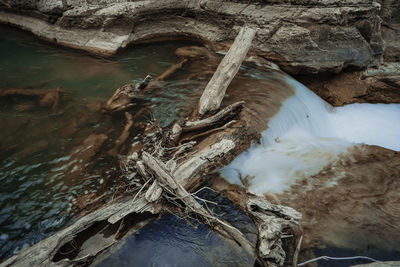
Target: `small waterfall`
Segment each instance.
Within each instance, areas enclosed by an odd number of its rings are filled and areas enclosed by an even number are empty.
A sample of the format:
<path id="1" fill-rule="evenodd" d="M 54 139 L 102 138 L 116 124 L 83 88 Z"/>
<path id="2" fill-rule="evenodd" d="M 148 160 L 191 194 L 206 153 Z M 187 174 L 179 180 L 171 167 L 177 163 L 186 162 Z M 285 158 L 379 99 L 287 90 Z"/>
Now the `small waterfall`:
<path id="1" fill-rule="evenodd" d="M 300 179 L 309 177 L 317 174 L 330 164 L 333 164 L 341 153 L 345 153 L 348 148 L 360 143 L 385 147 L 394 150 L 400 150 L 400 104 L 355 104 L 334 108 L 324 101 L 303 85 L 291 78 L 286 76 L 286 82 L 293 87 L 296 93 L 285 101 L 278 113 L 268 122 L 268 128 L 262 135 L 262 145 L 254 145 L 238 157 L 229 165 L 222 170 L 222 174 L 231 182 L 240 184 L 239 176 L 246 177 L 250 182 L 250 190 L 256 193 L 281 193 L 289 188 L 291 184 Z"/>

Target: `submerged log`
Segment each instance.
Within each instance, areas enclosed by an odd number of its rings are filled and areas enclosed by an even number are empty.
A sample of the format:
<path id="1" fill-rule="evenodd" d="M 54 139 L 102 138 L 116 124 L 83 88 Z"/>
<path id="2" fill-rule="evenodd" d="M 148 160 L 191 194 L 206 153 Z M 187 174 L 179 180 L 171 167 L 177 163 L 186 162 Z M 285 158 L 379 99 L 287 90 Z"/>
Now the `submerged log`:
<path id="1" fill-rule="evenodd" d="M 133 126 L 134 120 L 133 122 L 133 117 L 130 113 L 126 112 L 125 111 L 126 123 L 124 128 L 123 131 L 117 140 L 116 139 L 115 145 L 112 149 L 108 151 L 108 154 L 112 156 L 114 156 L 118 153 L 121 148 L 126 142 L 129 136 L 131 127 Z"/>
<path id="2" fill-rule="evenodd" d="M 8 89 L 0 89 L 0 97 L 15 96 L 35 97 L 39 97 L 39 105 L 42 107 L 49 107 L 53 109 L 53 111 L 56 111 L 58 107 L 59 103 L 60 95 L 60 89 L 58 86 L 58 88 L 54 90 L 36 89 L 14 89 L 16 88 Z"/>
<path id="3" fill-rule="evenodd" d="M 155 79 L 157 81 L 163 81 L 169 77 L 173 74 L 178 70 L 183 67 L 183 65 L 189 60 L 187 59 L 182 59 L 177 63 L 172 66 L 166 71 Z"/>
<path id="4" fill-rule="evenodd" d="M 200 99 L 198 111 L 200 115 L 203 115 L 209 111 L 213 111 L 219 108 L 227 88 L 238 71 L 251 45 L 252 41 L 256 34 L 256 30 L 248 27 L 243 27 L 240 31 L 231 47 L 221 62 L 213 76 L 207 85 Z"/>

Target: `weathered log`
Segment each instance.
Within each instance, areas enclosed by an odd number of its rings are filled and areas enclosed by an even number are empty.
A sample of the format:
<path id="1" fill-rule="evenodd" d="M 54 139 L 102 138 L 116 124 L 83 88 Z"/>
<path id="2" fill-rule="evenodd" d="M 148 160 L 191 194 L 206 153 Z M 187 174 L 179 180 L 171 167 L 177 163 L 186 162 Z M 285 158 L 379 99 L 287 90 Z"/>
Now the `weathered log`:
<path id="1" fill-rule="evenodd" d="M 165 167 L 163 163 L 146 152 L 144 152 L 142 156 L 144 162 L 146 166 L 152 170 L 155 174 L 158 180 L 163 186 L 167 186 L 185 205 L 190 211 L 198 214 L 204 219 L 211 224 L 218 224 L 216 225 L 211 225 L 219 232 L 223 235 L 230 237 L 235 241 L 242 247 L 251 255 L 256 257 L 256 253 L 254 247 L 239 230 L 232 226 L 228 223 L 221 220 L 215 217 L 206 210 L 203 206 L 199 204 L 193 196 L 186 191 L 182 185 L 177 182 Z"/>
<path id="2" fill-rule="evenodd" d="M 106 103 L 103 108 L 103 111 L 108 112 L 114 112 L 123 111 L 135 105 L 136 104 L 131 102 L 134 98 L 138 96 L 138 93 L 147 87 L 152 78 L 150 75 L 147 75 L 143 81 L 139 83 L 133 84 L 132 83 L 124 85 L 117 89 L 112 96 Z"/>
<path id="3" fill-rule="evenodd" d="M 248 213 L 253 219 L 255 221 L 258 228 L 258 254 L 261 259 L 268 259 L 273 261 L 279 266 L 284 266 L 286 258 L 286 253 L 283 247 L 282 239 L 285 238 L 284 235 L 293 236 L 294 240 L 294 248 L 297 248 L 298 240 L 296 236 L 301 236 L 300 224 L 301 214 L 292 208 L 278 205 L 272 204 L 265 199 L 265 197 L 253 196 L 249 196 L 247 202 L 247 209 Z M 292 251 L 294 257 L 296 256 L 296 252 Z"/>
<path id="4" fill-rule="evenodd" d="M 198 111 L 200 115 L 203 115 L 209 111 L 217 110 L 220 106 L 226 90 L 232 80 L 238 71 L 251 45 L 252 41 L 256 34 L 256 30 L 246 26 L 240 30 L 231 47 L 219 65 L 216 71 L 206 87 L 200 99 L 199 104 Z"/>
<path id="5" fill-rule="evenodd" d="M 180 60 L 180 61 L 172 66 L 166 71 L 155 79 L 157 81 L 163 81 L 169 77 L 182 67 L 182 66 L 189 60 L 185 58 L 185 59 Z"/>
<path id="6" fill-rule="evenodd" d="M 262 196 L 257 196 L 250 193 L 243 188 L 237 185 L 230 184 L 220 177 L 213 181 L 212 187 L 217 191 L 221 192 L 239 208 L 249 216 L 255 223 L 258 229 L 258 258 L 274 263 L 277 266 L 286 266 L 291 265 L 296 266 L 297 262 L 298 251 L 301 244 L 302 236 L 302 230 L 300 224 L 301 214 L 292 208 L 284 206 L 272 204 Z M 286 244 L 291 244 L 288 251 L 284 251 L 282 240 L 286 238 Z"/>
<path id="7" fill-rule="evenodd" d="M 216 114 L 212 116 L 202 120 L 192 121 L 187 121 L 182 128 L 183 133 L 184 132 L 195 131 L 210 127 L 214 127 L 219 124 L 223 124 L 226 120 L 227 118 L 231 118 L 238 114 L 243 106 L 244 102 L 240 101 L 228 106 L 220 111 Z"/>
<path id="8" fill-rule="evenodd" d="M 159 213 L 161 206 L 159 205 L 149 204 L 145 199 L 143 194 L 132 202 L 132 198 L 127 200 L 111 204 L 104 207 L 83 217 L 70 226 L 58 232 L 47 239 L 43 240 L 21 253 L 10 258 L 1 264 L 0 266 L 4 267 L 13 265 L 18 266 L 53 266 L 57 264 L 52 261 L 57 252 L 63 245 L 72 240 L 79 233 L 97 222 L 106 220 L 110 223 L 116 223 L 119 219 L 116 218 L 122 218 L 126 215 L 127 211 L 140 213 L 147 212 L 154 214 Z M 95 256 L 93 255 L 89 255 L 86 257 Z"/>
<path id="9" fill-rule="evenodd" d="M 180 141 L 180 145 L 181 144 L 185 142 L 197 139 L 201 137 L 203 137 L 209 135 L 218 131 L 221 131 L 226 129 L 233 125 L 233 124 L 237 122 L 238 121 L 233 120 L 229 122 L 222 126 L 217 128 L 213 128 L 207 131 L 194 135 L 190 136 L 186 138 L 182 138 Z"/>

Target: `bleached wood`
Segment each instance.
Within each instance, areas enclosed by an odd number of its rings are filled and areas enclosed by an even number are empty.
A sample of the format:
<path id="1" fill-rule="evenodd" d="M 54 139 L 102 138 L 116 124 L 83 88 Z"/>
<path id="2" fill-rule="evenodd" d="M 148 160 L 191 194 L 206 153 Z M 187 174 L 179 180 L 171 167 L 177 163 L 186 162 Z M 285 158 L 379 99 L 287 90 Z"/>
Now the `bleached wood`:
<path id="1" fill-rule="evenodd" d="M 226 90 L 239 69 L 241 64 L 245 58 L 257 31 L 249 27 L 245 26 L 239 32 L 234 42 L 221 62 L 213 76 L 207 85 L 199 101 L 199 114 L 203 115 L 209 111 L 217 110 L 220 106 L 225 94 Z"/>
<path id="2" fill-rule="evenodd" d="M 241 101 L 230 105 L 226 107 L 220 111 L 216 114 L 212 116 L 202 120 L 192 121 L 187 121 L 184 125 L 182 129 L 183 132 L 195 131 L 209 127 L 214 126 L 219 123 L 223 125 L 223 122 L 227 117 L 236 115 L 240 110 L 244 103 L 245 102 Z"/>
<path id="3" fill-rule="evenodd" d="M 200 204 L 196 200 L 191 194 L 186 191 L 182 185 L 177 182 L 165 167 L 165 165 L 159 160 L 148 153 L 144 151 L 142 157 L 145 165 L 153 171 L 157 180 L 162 184 L 169 187 L 176 195 L 181 201 L 185 203 L 186 207 L 193 212 L 201 216 L 205 221 L 209 221 L 209 222 L 217 225 L 213 228 L 224 236 L 230 237 L 235 241 L 252 256 L 256 257 L 257 253 L 255 248 L 239 230 L 228 223 L 221 220 L 215 217 L 209 212 Z"/>

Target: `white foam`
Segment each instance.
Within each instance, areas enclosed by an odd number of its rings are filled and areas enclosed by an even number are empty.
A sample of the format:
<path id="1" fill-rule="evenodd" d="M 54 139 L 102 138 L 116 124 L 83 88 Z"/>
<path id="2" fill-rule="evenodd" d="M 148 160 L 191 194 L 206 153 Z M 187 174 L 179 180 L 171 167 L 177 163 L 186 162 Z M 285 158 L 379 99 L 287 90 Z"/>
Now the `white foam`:
<path id="1" fill-rule="evenodd" d="M 362 143 L 380 146 L 395 150 L 400 150 L 400 104 L 353 104 L 338 108 L 333 108 L 304 86 L 291 78 L 287 78 L 287 82 L 295 88 L 295 94 L 284 102 L 278 114 L 272 118 L 268 124 L 268 128 L 262 135 L 262 145 L 254 146 L 239 156 L 229 165 L 222 170 L 222 174 L 230 181 L 234 183 L 240 183 L 238 175 L 252 177 L 250 190 L 256 193 L 281 193 L 286 190 L 297 180 L 317 174 L 326 166 L 338 159 L 339 154 L 345 152 L 347 148 L 357 143 Z"/>

